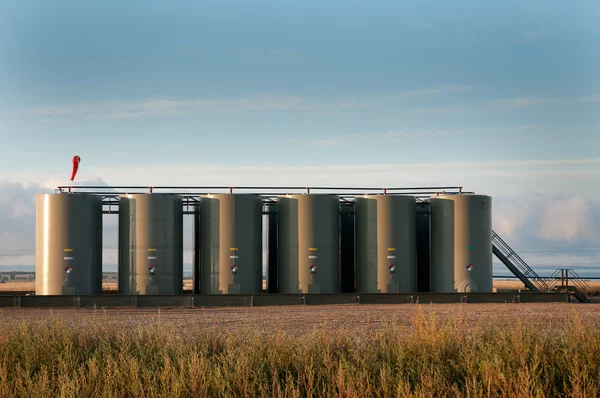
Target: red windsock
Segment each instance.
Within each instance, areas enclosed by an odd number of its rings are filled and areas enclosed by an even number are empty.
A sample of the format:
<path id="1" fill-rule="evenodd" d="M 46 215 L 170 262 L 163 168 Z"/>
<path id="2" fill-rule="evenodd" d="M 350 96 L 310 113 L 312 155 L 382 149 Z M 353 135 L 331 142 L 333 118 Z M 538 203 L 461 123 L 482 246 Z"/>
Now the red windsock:
<path id="1" fill-rule="evenodd" d="M 81 160 L 79 156 L 74 156 L 72 160 L 72 172 L 70 180 L 73 181 L 78 170 L 78 168 L 80 160 Z"/>

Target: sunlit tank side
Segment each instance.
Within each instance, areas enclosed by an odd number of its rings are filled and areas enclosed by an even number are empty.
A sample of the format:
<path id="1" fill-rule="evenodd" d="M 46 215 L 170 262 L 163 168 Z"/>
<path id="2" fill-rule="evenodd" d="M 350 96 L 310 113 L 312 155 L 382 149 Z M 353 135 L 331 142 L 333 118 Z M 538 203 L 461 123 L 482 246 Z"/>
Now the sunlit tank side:
<path id="1" fill-rule="evenodd" d="M 214 194 L 201 197 L 201 292 L 205 294 L 255 294 L 262 292 L 262 202 L 260 196 L 247 194 Z"/>
<path id="2" fill-rule="evenodd" d="M 415 198 L 411 196 L 400 196 L 378 195 L 378 196 L 356 197 L 356 214 L 357 292 L 366 293 L 395 293 L 416 292 L 416 209 Z"/>
<path id="3" fill-rule="evenodd" d="M 488 293 L 493 291 L 492 255 L 492 197 L 484 195 L 463 194 L 438 196 L 430 198 L 431 208 L 431 286 L 432 292 L 458 292 L 462 293 L 475 292 L 484 292 Z"/>
<path id="4" fill-rule="evenodd" d="M 288 195 L 278 197 L 278 281 L 279 293 L 340 293 L 339 245 L 339 200 L 337 196 L 324 194 L 307 194 L 305 195 Z"/>
<path id="5" fill-rule="evenodd" d="M 128 295 L 162 295 L 181 294 L 183 290 L 183 211 L 182 200 L 179 196 L 171 194 L 134 194 L 122 195 L 119 199 L 119 276 L 118 280 L 119 294 Z"/>
<path id="6" fill-rule="evenodd" d="M 102 288 L 102 202 L 100 197 L 91 195 L 77 194 L 41 194 L 36 197 L 36 295 L 87 295 L 100 293 Z"/>

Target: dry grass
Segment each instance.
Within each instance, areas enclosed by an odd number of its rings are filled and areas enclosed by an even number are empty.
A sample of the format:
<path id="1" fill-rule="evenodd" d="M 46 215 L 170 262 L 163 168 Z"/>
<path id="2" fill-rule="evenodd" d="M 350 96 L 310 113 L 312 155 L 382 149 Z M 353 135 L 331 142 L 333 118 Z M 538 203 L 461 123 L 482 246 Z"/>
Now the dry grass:
<path id="1" fill-rule="evenodd" d="M 378 331 L 384 325 L 391 325 L 408 333 L 411 329 L 411 320 L 421 308 L 443 321 L 459 317 L 474 328 L 483 327 L 512 328 L 517 320 L 525 327 L 534 329 L 561 330 L 569 317 L 577 316 L 600 327 L 600 305 L 585 305 L 562 303 L 523 303 L 519 304 L 454 304 L 348 305 L 291 306 L 192 308 L 121 308 L 107 309 L 59 308 L 50 310 L 41 308 L 6 308 L 1 311 L 2 323 L 16 325 L 23 321 L 31 321 L 55 319 L 78 328 L 83 328 L 99 322 L 112 328 L 134 328 L 139 324 L 151 323 L 157 318 L 174 327 L 178 335 L 185 335 L 191 331 L 206 330 L 230 331 L 240 328 L 267 334 L 276 330 L 299 337 L 313 330 L 344 331 L 363 338 L 370 338 L 372 332 Z"/>
<path id="2" fill-rule="evenodd" d="M 600 306 L 559 304 L 470 304 L 454 305 L 340 306 L 169 310 L 96 310 L 74 309 L 55 310 L 11 309 L 0 313 L 0 396 L 167 396 L 172 397 L 195 396 L 333 396 L 356 397 L 385 396 L 505 396 L 509 397 L 548 396 L 596 396 L 600 388 Z"/>

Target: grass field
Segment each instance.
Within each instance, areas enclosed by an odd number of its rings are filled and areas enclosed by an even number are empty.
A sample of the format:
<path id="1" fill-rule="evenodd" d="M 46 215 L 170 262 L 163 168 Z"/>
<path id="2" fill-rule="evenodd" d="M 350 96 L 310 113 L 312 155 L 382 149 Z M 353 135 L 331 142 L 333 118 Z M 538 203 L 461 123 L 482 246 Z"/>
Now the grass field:
<path id="1" fill-rule="evenodd" d="M 113 310 L 69 309 L 52 310 L 11 308 L 0 311 L 0 396 L 167 396 L 172 397 L 195 396 L 333 396 L 354 397 L 387 396 L 498 396 L 517 397 L 540 396 L 596 396 L 600 388 L 600 306 L 566 304 L 510 304 L 382 305 L 208 309 L 117 309 Z"/>

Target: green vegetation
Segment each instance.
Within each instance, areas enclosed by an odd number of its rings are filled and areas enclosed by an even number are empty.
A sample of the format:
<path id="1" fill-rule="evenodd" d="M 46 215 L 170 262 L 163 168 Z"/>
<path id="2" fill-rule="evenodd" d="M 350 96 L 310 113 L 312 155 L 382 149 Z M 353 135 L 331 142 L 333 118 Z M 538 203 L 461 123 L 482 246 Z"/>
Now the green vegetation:
<path id="1" fill-rule="evenodd" d="M 410 331 L 388 324 L 374 331 L 368 338 L 355 336 L 351 330 L 336 330 L 334 326 L 299 337 L 277 331 L 262 330 L 256 324 L 225 332 L 213 330 L 182 331 L 162 322 L 159 315 L 133 328 L 124 325 L 119 331 L 102 320 L 102 312 L 98 314 L 98 322 L 92 322 L 84 328 L 65 320 L 27 320 L 4 322 L 0 314 L 0 396 L 67 397 L 160 396 L 164 397 L 203 396 L 342 396 L 346 397 L 395 396 L 443 397 L 448 396 L 595 396 L 600 390 L 600 330 L 573 315 L 563 326 L 551 331 L 527 328 L 515 319 L 509 327 L 500 328 L 466 321 L 459 315 L 445 322 L 421 310 L 413 318 Z"/>

